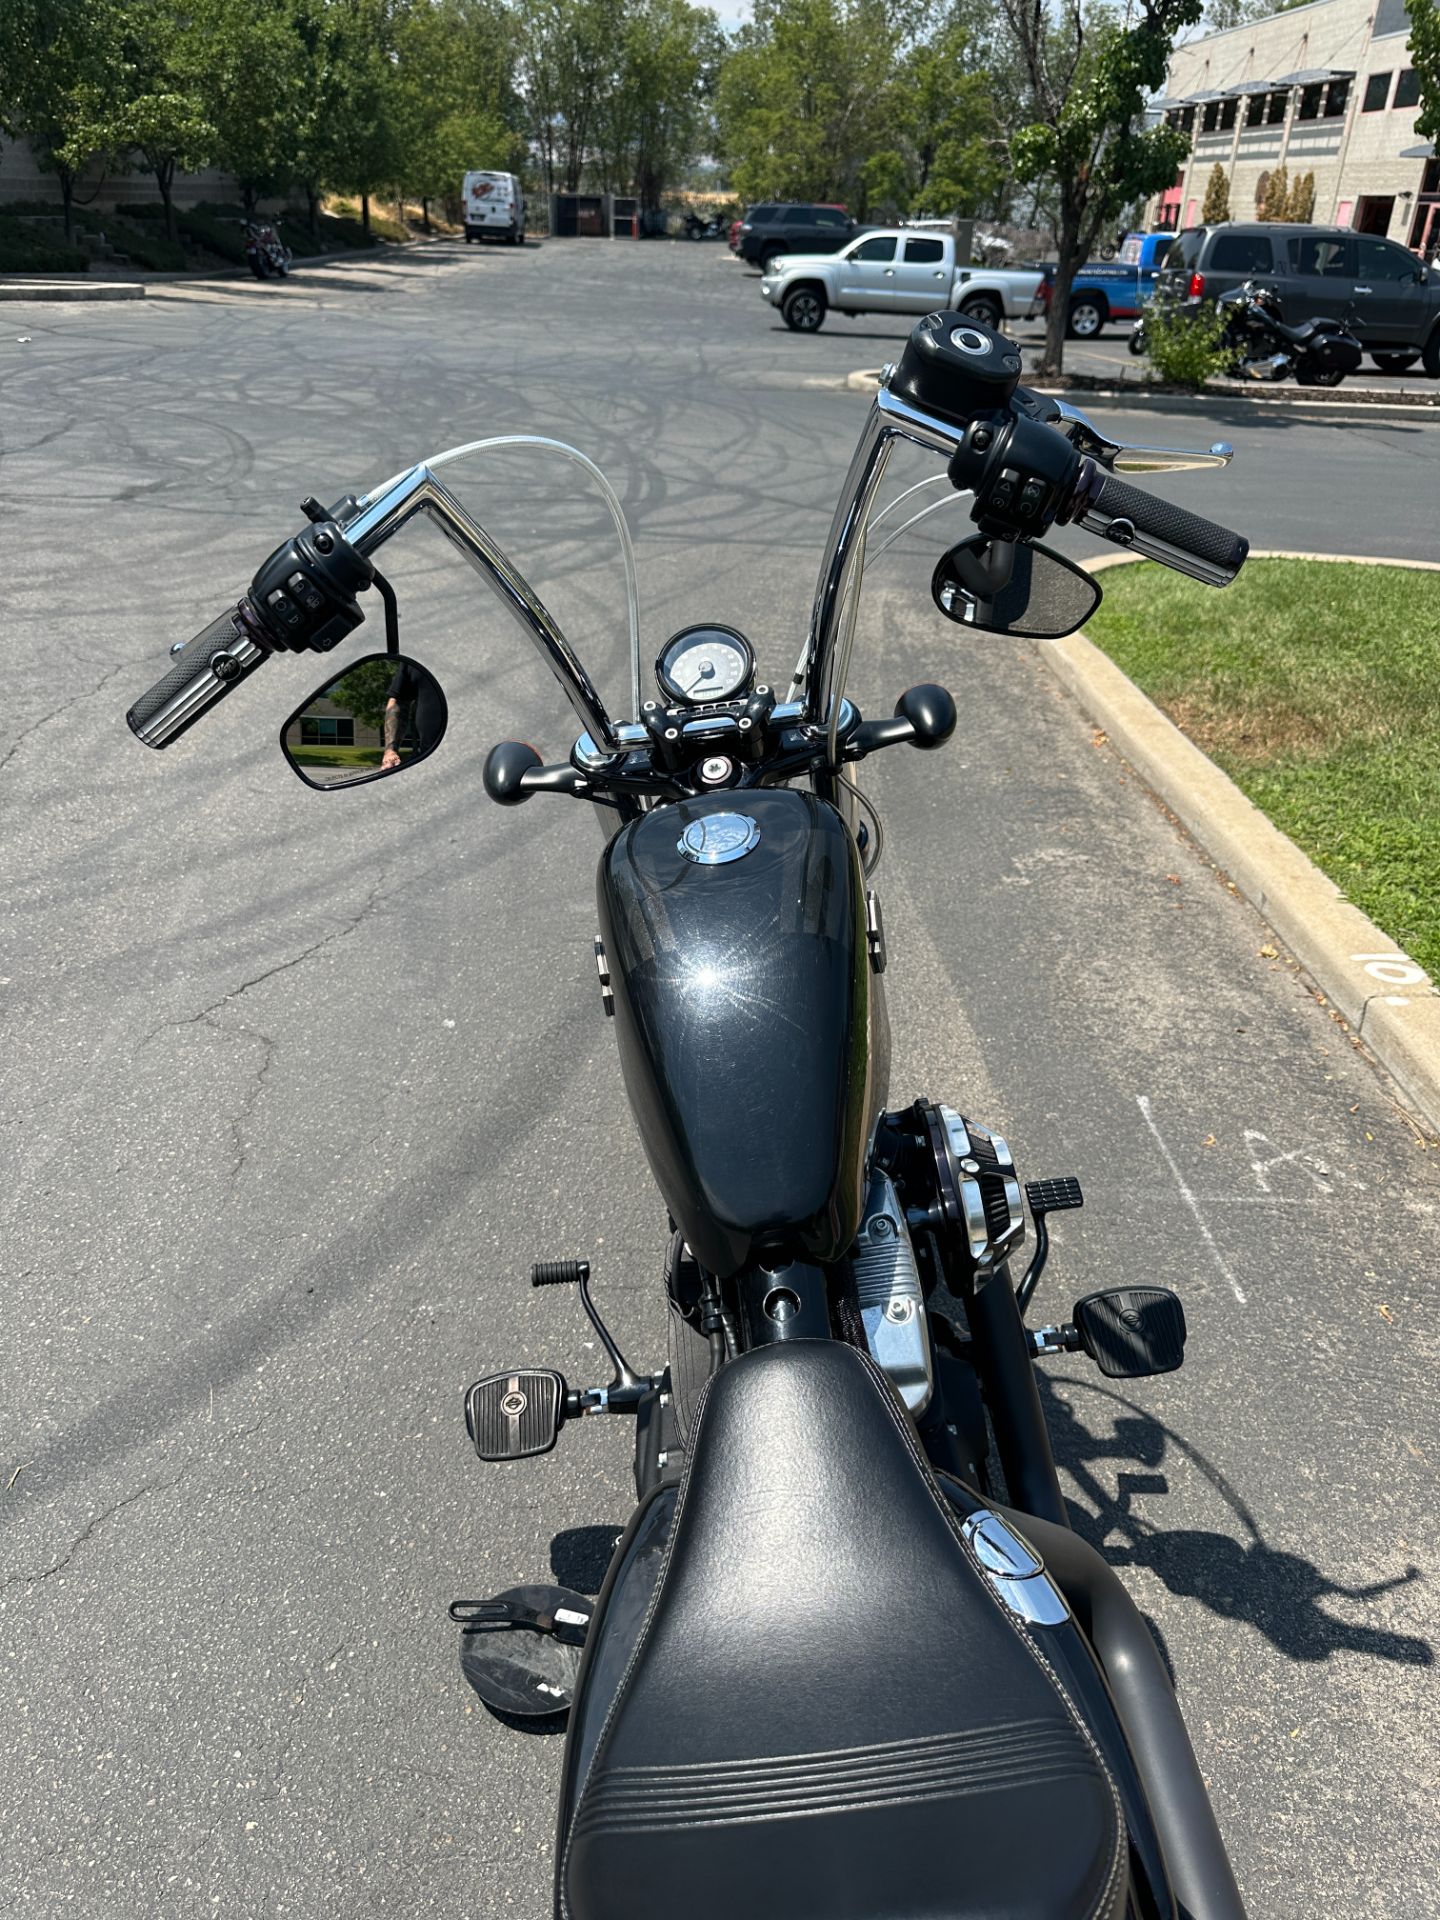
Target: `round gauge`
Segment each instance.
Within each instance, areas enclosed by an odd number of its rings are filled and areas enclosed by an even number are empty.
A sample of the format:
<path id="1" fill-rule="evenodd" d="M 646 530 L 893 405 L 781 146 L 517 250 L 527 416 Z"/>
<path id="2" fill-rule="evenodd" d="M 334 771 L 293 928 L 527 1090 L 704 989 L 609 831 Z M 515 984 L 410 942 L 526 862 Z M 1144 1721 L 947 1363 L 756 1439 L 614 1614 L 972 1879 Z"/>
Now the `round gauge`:
<path id="1" fill-rule="evenodd" d="M 667 642 L 656 663 L 656 677 L 662 692 L 673 700 L 692 705 L 731 700 L 748 689 L 755 671 L 755 657 L 749 642 L 736 630 L 720 625 L 698 625 L 680 631 Z"/>

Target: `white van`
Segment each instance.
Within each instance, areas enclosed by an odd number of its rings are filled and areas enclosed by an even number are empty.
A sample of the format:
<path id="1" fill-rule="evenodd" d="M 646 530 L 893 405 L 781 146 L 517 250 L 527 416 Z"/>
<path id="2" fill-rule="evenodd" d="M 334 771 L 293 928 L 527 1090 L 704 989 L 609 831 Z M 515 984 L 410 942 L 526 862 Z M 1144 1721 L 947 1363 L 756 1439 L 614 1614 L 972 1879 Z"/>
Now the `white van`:
<path id="1" fill-rule="evenodd" d="M 525 201 L 519 179 L 512 172 L 470 171 L 464 175 L 462 190 L 462 213 L 466 243 L 493 235 L 502 235 L 511 244 L 525 244 Z"/>

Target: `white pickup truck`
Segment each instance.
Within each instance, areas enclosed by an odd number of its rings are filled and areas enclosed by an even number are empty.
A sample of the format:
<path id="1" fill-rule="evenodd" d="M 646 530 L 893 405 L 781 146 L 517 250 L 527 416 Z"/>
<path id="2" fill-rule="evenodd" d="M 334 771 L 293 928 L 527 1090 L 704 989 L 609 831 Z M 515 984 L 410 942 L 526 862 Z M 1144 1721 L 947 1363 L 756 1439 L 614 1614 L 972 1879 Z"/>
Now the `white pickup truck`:
<path id="1" fill-rule="evenodd" d="M 865 231 L 836 254 L 779 255 L 760 279 L 762 296 L 779 309 L 791 330 L 812 332 L 822 325 L 827 311 L 835 310 L 848 316 L 863 313 L 921 314 L 948 307 L 999 328 L 1004 320 L 1029 317 L 1043 310 L 1038 297 L 1043 271 L 956 265 L 954 237 L 910 228 L 882 228 Z"/>

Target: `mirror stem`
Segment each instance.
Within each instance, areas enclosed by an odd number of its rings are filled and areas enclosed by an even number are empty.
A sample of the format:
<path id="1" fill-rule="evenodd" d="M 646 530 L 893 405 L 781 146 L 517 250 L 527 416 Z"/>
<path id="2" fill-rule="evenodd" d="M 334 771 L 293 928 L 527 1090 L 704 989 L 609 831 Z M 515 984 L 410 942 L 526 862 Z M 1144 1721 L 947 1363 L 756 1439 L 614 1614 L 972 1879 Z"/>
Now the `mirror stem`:
<path id="1" fill-rule="evenodd" d="M 398 601 L 393 588 L 376 567 L 373 573 L 373 583 L 379 591 L 384 605 L 384 614 L 387 654 L 394 656 L 399 655 L 398 612 Z"/>

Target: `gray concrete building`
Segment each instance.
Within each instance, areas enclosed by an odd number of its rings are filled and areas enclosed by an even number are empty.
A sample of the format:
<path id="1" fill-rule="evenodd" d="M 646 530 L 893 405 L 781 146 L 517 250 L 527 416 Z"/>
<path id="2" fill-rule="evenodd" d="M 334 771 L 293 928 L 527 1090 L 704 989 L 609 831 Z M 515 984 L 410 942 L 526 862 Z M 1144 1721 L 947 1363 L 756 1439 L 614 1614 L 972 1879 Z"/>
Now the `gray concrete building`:
<path id="1" fill-rule="evenodd" d="M 1316 188 L 1312 219 L 1388 236 L 1426 256 L 1440 250 L 1440 160 L 1414 130 L 1420 86 L 1405 49 L 1409 29 L 1404 0 L 1312 0 L 1310 4 L 1193 41 L 1173 53 L 1161 109 L 1167 121 L 1191 133 L 1191 152 L 1174 185 L 1151 202 L 1146 214 L 1151 225 L 1178 229 L 1198 224 L 1208 181 L 1217 162 L 1226 171 L 1232 220 L 1255 219 L 1273 170 L 1283 165 L 1291 177 L 1313 173 Z"/>

